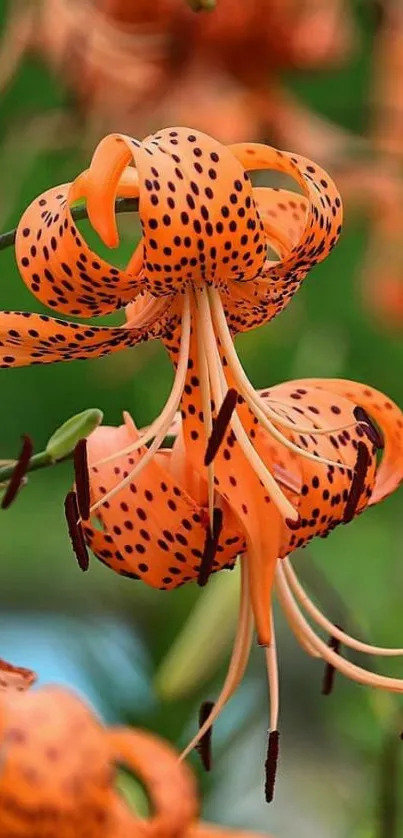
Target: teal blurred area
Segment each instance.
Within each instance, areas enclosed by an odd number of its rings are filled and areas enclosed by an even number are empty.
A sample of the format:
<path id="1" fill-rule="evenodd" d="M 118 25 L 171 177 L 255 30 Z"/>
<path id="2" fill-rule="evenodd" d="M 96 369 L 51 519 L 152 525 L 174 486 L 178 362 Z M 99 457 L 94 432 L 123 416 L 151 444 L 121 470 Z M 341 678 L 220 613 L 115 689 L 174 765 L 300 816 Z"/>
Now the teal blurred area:
<path id="1" fill-rule="evenodd" d="M 107 720 L 145 725 L 181 746 L 195 730 L 199 701 L 215 696 L 225 673 L 224 661 L 189 697 L 172 702 L 159 700 L 153 685 L 155 674 L 201 594 L 193 585 L 168 594 L 143 588 L 141 583 L 118 577 L 93 559 L 88 574 L 81 573 L 72 554 L 64 522 L 63 501 L 72 481 L 71 464 L 65 463 L 31 476 L 14 506 L 1 514 L 0 593 L 0 656 L 36 670 L 42 683 L 56 681 L 78 689 Z M 202 776 L 196 757 L 192 758 L 203 790 L 205 815 L 219 823 L 271 832 L 281 838 L 394 838 L 403 834 L 403 810 L 397 791 L 395 832 L 386 833 L 382 821 L 386 746 L 394 735 L 398 749 L 399 719 L 403 715 L 399 698 L 383 699 L 338 677 L 334 694 L 326 700 L 320 696 L 321 665 L 305 657 L 278 616 L 282 704 L 282 747 L 277 796 L 269 808 L 261 800 L 268 719 L 263 651 L 255 648 L 245 681 L 214 730 L 215 768 L 209 777 Z M 380 388 L 403 406 L 403 332 L 382 327 L 367 309 L 358 275 L 370 232 L 365 217 L 349 210 L 341 242 L 328 260 L 316 268 L 288 309 L 274 323 L 239 338 L 236 346 L 246 370 L 256 388 L 298 377 L 346 377 Z M 29 433 L 38 452 L 58 425 L 75 413 L 94 406 L 103 409 L 106 424 L 119 424 L 123 410 L 130 410 L 138 426 L 150 423 L 164 403 L 172 381 L 172 370 L 162 347 L 155 342 L 104 359 L 17 370 L 1 370 L 0 457 L 8 460 L 17 455 L 22 434 Z M 346 528 L 339 528 L 328 540 L 315 542 L 296 558 L 296 566 L 331 618 L 346 618 L 349 627 L 380 645 L 402 646 L 403 628 L 402 491 Z M 53 115 L 72 107 L 68 92 L 38 57 L 25 59 L 2 96 L 0 112 L 0 224 L 3 231 L 15 225 L 26 205 L 44 189 L 72 178 L 88 163 L 88 150 L 60 127 L 54 132 Z M 363 2 L 352 6 L 360 35 L 360 44 L 347 67 L 336 71 L 286 74 L 285 81 L 303 103 L 350 131 L 365 132 L 368 118 L 368 86 L 375 29 Z M 19 277 L 12 249 L 1 253 L 1 308 L 42 311 Z M 113 260 L 124 265 L 139 233 L 135 217 L 119 219 L 122 243 Z M 106 252 L 83 221 L 79 227 L 101 254 Z M 388 672 L 399 676 L 402 662 L 388 662 Z M 2 2 L 0 12 L 4 23 L 7 7 Z M 389 787 L 399 783 L 393 773 Z M 46 142 L 52 125 L 52 142 Z"/>

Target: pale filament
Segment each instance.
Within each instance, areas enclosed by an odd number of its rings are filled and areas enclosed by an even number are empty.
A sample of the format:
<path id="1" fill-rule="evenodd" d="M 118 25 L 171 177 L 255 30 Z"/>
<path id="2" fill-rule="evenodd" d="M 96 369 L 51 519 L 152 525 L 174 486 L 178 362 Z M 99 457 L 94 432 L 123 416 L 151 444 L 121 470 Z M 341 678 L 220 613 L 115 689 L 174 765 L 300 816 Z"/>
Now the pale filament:
<path id="1" fill-rule="evenodd" d="M 283 417 L 269 407 L 267 403 L 255 389 L 247 377 L 236 352 L 227 322 L 220 295 L 216 288 L 209 287 L 208 292 L 218 335 L 234 378 L 240 391 L 255 414 L 264 414 L 264 419 L 259 419 L 273 436 L 289 448 L 303 454 L 310 459 L 338 467 L 342 466 L 343 464 L 314 455 L 295 445 L 282 435 L 272 423 L 268 422 L 269 418 L 297 433 L 315 434 L 324 435 L 341 431 L 354 425 L 354 423 L 333 428 L 317 429 L 313 420 L 309 427 L 300 426 Z"/>
<path id="2" fill-rule="evenodd" d="M 226 704 L 235 692 L 244 675 L 251 651 L 253 631 L 253 617 L 250 602 L 247 563 L 247 557 L 242 556 L 240 560 L 241 564 L 240 605 L 236 634 L 228 670 L 222 689 L 209 716 L 180 756 L 180 760 L 184 760 L 210 728 Z"/>
<path id="3" fill-rule="evenodd" d="M 283 485 L 291 491 L 298 495 L 301 493 L 301 481 L 288 471 L 275 463 L 273 465 L 273 472 L 277 482 Z M 180 412 L 177 412 L 172 423 L 167 432 L 166 439 L 171 437 L 175 439 L 180 431 L 182 423 L 182 418 Z M 142 430 L 144 431 L 148 430 L 148 426 Z"/>
<path id="4" fill-rule="evenodd" d="M 279 583 L 278 578 L 276 578 L 275 587 L 275 591 L 285 617 L 290 628 L 301 647 L 309 656 L 316 658 L 321 658 L 320 654 L 308 640 L 305 633 L 300 626 L 295 620 L 294 611 L 292 605 L 291 594 L 288 585 Z"/>
<path id="5" fill-rule="evenodd" d="M 279 684 L 278 661 L 275 630 L 274 625 L 273 614 L 271 610 L 271 641 L 269 646 L 265 647 L 266 666 L 267 670 L 270 702 L 270 716 L 269 725 L 270 731 L 277 730 L 278 726 L 279 708 Z"/>
<path id="6" fill-rule="evenodd" d="M 175 419 L 182 395 L 185 382 L 189 355 L 190 343 L 190 328 L 191 320 L 190 303 L 189 294 L 185 295 L 182 321 L 181 340 L 177 367 L 174 381 L 172 389 L 167 401 L 161 413 L 137 440 L 126 447 L 94 463 L 93 467 L 108 463 L 119 457 L 130 454 L 139 449 L 152 440 L 158 433 L 159 437 L 164 429 L 164 433 L 161 440 L 162 442 Z"/>
<path id="7" fill-rule="evenodd" d="M 200 329 L 196 323 L 197 352 L 199 369 L 202 406 L 206 436 L 206 444 L 212 432 L 213 424 L 211 401 L 211 391 L 208 365 L 204 349 L 202 335 Z M 211 533 L 213 529 L 214 503 L 214 460 L 207 468 L 208 504 L 210 525 Z M 194 294 L 194 305 L 197 310 L 197 300 Z"/>
<path id="8" fill-rule="evenodd" d="M 161 414 L 142 438 L 132 445 L 116 454 L 112 459 L 130 453 L 144 444 L 144 436 L 149 438 L 155 437 L 151 446 L 140 459 L 132 471 L 111 490 L 91 506 L 91 514 L 114 496 L 133 480 L 153 457 L 161 444 L 174 418 L 181 399 L 186 378 L 187 366 L 189 355 L 191 327 L 191 314 L 189 294 L 185 295 L 182 319 L 181 338 L 177 369 L 174 384 L 169 398 Z"/>
<path id="9" fill-rule="evenodd" d="M 403 693 L 403 680 L 385 676 L 369 671 L 350 662 L 330 648 L 316 633 L 305 619 L 289 587 L 281 561 L 277 562 L 276 578 L 276 586 L 280 600 L 287 602 L 288 618 L 291 626 L 298 638 L 302 635 L 306 641 L 318 654 L 325 661 L 348 678 L 364 685 L 399 693 Z"/>
<path id="10" fill-rule="evenodd" d="M 163 297 L 161 298 L 151 298 L 131 319 L 126 321 L 122 326 L 123 329 L 144 328 L 153 323 L 157 317 L 163 314 L 166 308 L 168 308 L 171 303 L 169 299 Z"/>
<path id="11" fill-rule="evenodd" d="M 349 635 L 344 632 L 330 621 L 325 616 L 315 605 L 309 597 L 297 577 L 288 557 L 282 560 L 285 576 L 290 588 L 300 603 L 301 607 L 305 609 L 312 619 L 332 636 L 341 641 L 344 645 L 363 653 L 388 657 L 395 657 L 403 655 L 403 649 L 396 648 L 380 647 L 365 643 Z"/>
<path id="12" fill-rule="evenodd" d="M 230 425 L 242 451 L 254 471 L 263 484 L 266 490 L 279 510 L 283 517 L 298 520 L 298 512 L 283 493 L 272 475 L 263 462 L 253 446 L 235 410 L 232 415 Z M 206 287 L 202 287 L 198 292 L 198 296 L 200 316 L 198 324 L 203 334 L 204 346 L 211 378 L 214 398 L 222 392 L 224 396 L 228 388 L 219 355 L 212 320 Z M 221 396 L 218 407 L 222 401 Z"/>
<path id="13" fill-rule="evenodd" d="M 317 428 L 314 419 L 312 419 L 313 425 L 309 428 L 300 428 L 300 426 L 296 424 L 292 426 L 298 433 L 312 434 L 317 435 L 334 434 L 354 428 L 357 424 L 357 420 L 351 421 L 350 423 L 340 426 L 330 426 L 327 428 Z M 264 399 L 265 404 L 275 405 L 274 410 L 281 408 L 285 410 L 289 410 L 290 404 L 271 396 L 264 397 L 264 393 L 266 393 L 269 388 L 264 388 L 264 389 L 256 391 L 260 397 Z"/>

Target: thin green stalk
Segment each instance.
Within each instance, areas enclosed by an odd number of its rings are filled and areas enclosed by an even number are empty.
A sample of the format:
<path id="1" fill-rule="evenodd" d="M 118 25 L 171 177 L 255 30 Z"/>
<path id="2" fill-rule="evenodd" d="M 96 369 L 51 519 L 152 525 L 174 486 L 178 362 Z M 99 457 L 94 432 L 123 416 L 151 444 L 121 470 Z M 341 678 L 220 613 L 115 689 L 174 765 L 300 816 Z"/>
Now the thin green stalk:
<path id="1" fill-rule="evenodd" d="M 42 451 L 32 456 L 28 467 L 27 472 L 35 471 L 55 464 L 71 457 L 71 455 L 59 460 L 53 460 L 47 451 Z M 0 468 L 0 484 L 8 482 L 12 477 L 15 467 L 15 462 L 13 462 Z"/>

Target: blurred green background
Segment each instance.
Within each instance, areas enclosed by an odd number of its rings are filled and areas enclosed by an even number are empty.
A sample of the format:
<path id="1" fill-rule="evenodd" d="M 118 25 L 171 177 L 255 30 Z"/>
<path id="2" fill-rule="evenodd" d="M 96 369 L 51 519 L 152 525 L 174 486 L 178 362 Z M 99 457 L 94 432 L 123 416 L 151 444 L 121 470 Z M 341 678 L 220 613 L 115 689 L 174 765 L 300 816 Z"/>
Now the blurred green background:
<path id="1" fill-rule="evenodd" d="M 117 576 L 93 559 L 89 573 L 82 576 L 72 555 L 63 518 L 63 500 L 73 478 L 69 463 L 32 476 L 13 508 L 1 514 L 0 607 L 0 656 L 37 670 L 42 683 L 58 680 L 80 689 L 109 720 L 127 721 L 155 729 L 180 746 L 196 728 L 198 702 L 215 696 L 225 671 L 225 658 L 184 699 L 163 702 L 153 687 L 154 676 L 201 594 L 194 585 L 166 595 Z M 403 810 L 400 792 L 399 714 L 403 714 L 399 698 L 385 698 L 337 678 L 335 693 L 327 699 L 320 698 L 321 664 L 310 661 L 296 645 L 279 614 L 278 622 L 282 704 L 281 721 L 282 743 L 276 799 L 269 808 L 262 801 L 262 768 L 266 749 L 267 704 L 263 654 L 256 648 L 244 683 L 214 729 L 215 765 L 211 776 L 202 776 L 196 756 L 192 758 L 205 792 L 204 814 L 220 823 L 269 831 L 281 838 L 392 838 L 403 835 Z M 288 309 L 273 324 L 238 339 L 238 352 L 253 383 L 258 387 L 301 376 L 349 377 L 381 388 L 403 406 L 402 335 L 381 330 L 364 309 L 357 275 L 369 232 L 366 219 L 349 212 L 340 244 L 326 263 L 317 267 Z M 106 359 L 40 368 L 1 371 L 1 458 L 11 458 L 18 452 L 21 434 L 30 433 L 39 451 L 55 428 L 69 416 L 88 407 L 101 407 L 107 424 L 119 424 L 123 408 L 130 411 L 139 425 L 147 423 L 157 414 L 171 385 L 171 369 L 161 345 L 151 344 Z M 296 565 L 330 617 L 384 645 L 402 645 L 402 492 L 296 557 Z M 87 153 L 73 140 L 57 136 L 50 149 L 46 141 L 47 121 L 55 111 L 71 107 L 69 95 L 38 59 L 26 58 L 2 98 L 0 113 L 0 229 L 13 227 L 25 206 L 42 190 L 72 178 L 87 164 Z M 344 127 L 364 133 L 367 127 L 369 74 L 375 25 L 362 2 L 354 9 L 362 40 L 349 67 L 335 72 L 291 74 L 284 81 L 304 102 Z M 20 280 L 11 249 L 1 253 L 1 308 L 41 310 Z M 123 243 L 116 258 L 123 263 L 133 247 L 133 218 L 120 219 Z M 203 645 L 203 626 L 194 642 L 204 665 L 210 653 L 211 641 Z M 398 675 L 402 665 L 391 662 L 387 670 Z M 228 600 L 236 605 L 232 584 L 228 586 Z M 219 580 L 223 601 L 226 596 L 224 576 Z M 91 241 L 86 222 L 80 226 Z M 222 630 L 215 614 L 217 635 Z"/>

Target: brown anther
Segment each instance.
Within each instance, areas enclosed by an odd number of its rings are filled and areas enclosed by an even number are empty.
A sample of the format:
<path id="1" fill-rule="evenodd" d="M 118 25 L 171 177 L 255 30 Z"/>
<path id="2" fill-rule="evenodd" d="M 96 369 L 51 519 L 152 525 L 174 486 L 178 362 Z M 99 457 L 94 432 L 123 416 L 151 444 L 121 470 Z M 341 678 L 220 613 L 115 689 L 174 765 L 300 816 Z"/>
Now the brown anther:
<path id="1" fill-rule="evenodd" d="M 25 435 L 22 437 L 23 443 L 19 457 L 16 463 L 13 473 L 1 502 L 1 508 L 6 509 L 11 505 L 23 483 L 24 478 L 28 469 L 33 450 L 33 443 L 29 436 Z"/>
<path id="2" fill-rule="evenodd" d="M 379 431 L 366 411 L 361 406 L 356 406 L 353 411 L 354 416 L 369 439 L 378 449 L 382 450 L 384 447 L 384 441 Z"/>
<path id="3" fill-rule="evenodd" d="M 211 744 L 213 727 L 212 724 L 197 744 L 196 749 L 199 754 L 203 766 L 206 772 L 211 771 L 212 765 L 212 759 Z M 202 727 L 209 717 L 214 708 L 214 702 L 210 701 L 206 701 L 201 704 L 199 712 L 199 729 Z"/>
<path id="4" fill-rule="evenodd" d="M 336 672 L 335 667 L 331 663 L 326 663 L 324 672 L 323 676 L 321 693 L 324 697 L 330 695 L 333 690 L 334 684 L 334 680 Z M 328 642 L 328 647 L 338 654 L 340 653 L 341 644 L 339 639 L 333 636 L 330 636 Z"/>
<path id="5" fill-rule="evenodd" d="M 236 389 L 230 388 L 226 394 L 216 417 L 213 422 L 212 431 L 207 446 L 204 461 L 205 466 L 209 466 L 216 456 L 221 445 L 230 422 L 237 403 L 238 395 Z"/>
<path id="6" fill-rule="evenodd" d="M 72 491 L 67 494 L 65 501 L 65 515 L 68 526 L 68 529 L 72 545 L 79 566 L 82 571 L 87 571 L 89 566 L 89 557 L 81 525 L 79 521 L 79 513 L 76 493 Z"/>
<path id="7" fill-rule="evenodd" d="M 344 511 L 343 522 L 348 523 L 354 518 L 360 498 L 364 488 L 366 476 L 370 460 L 368 449 L 366 445 L 360 441 L 357 450 L 357 458 L 353 477 Z"/>
<path id="8" fill-rule="evenodd" d="M 212 531 L 209 526 L 206 532 L 206 537 L 203 554 L 201 561 L 197 580 L 197 584 L 201 587 L 206 585 L 212 571 L 214 559 L 217 551 L 218 544 L 223 522 L 223 515 L 222 510 L 215 506 L 213 513 L 213 522 Z"/>
<path id="9" fill-rule="evenodd" d="M 74 450 L 74 460 L 75 482 L 78 507 L 82 520 L 88 520 L 90 516 L 90 488 L 87 453 L 87 443 L 86 439 L 82 439 L 77 444 Z"/>
<path id="10" fill-rule="evenodd" d="M 273 800 L 279 752 L 279 737 L 280 735 L 278 730 L 274 730 L 269 733 L 267 756 L 265 766 L 265 799 L 268 804 Z"/>
<path id="11" fill-rule="evenodd" d="M 295 520 L 288 518 L 285 519 L 285 523 L 288 528 L 292 530 L 297 530 L 300 528 L 301 524 L 301 518 L 298 514 L 298 518 Z"/>

